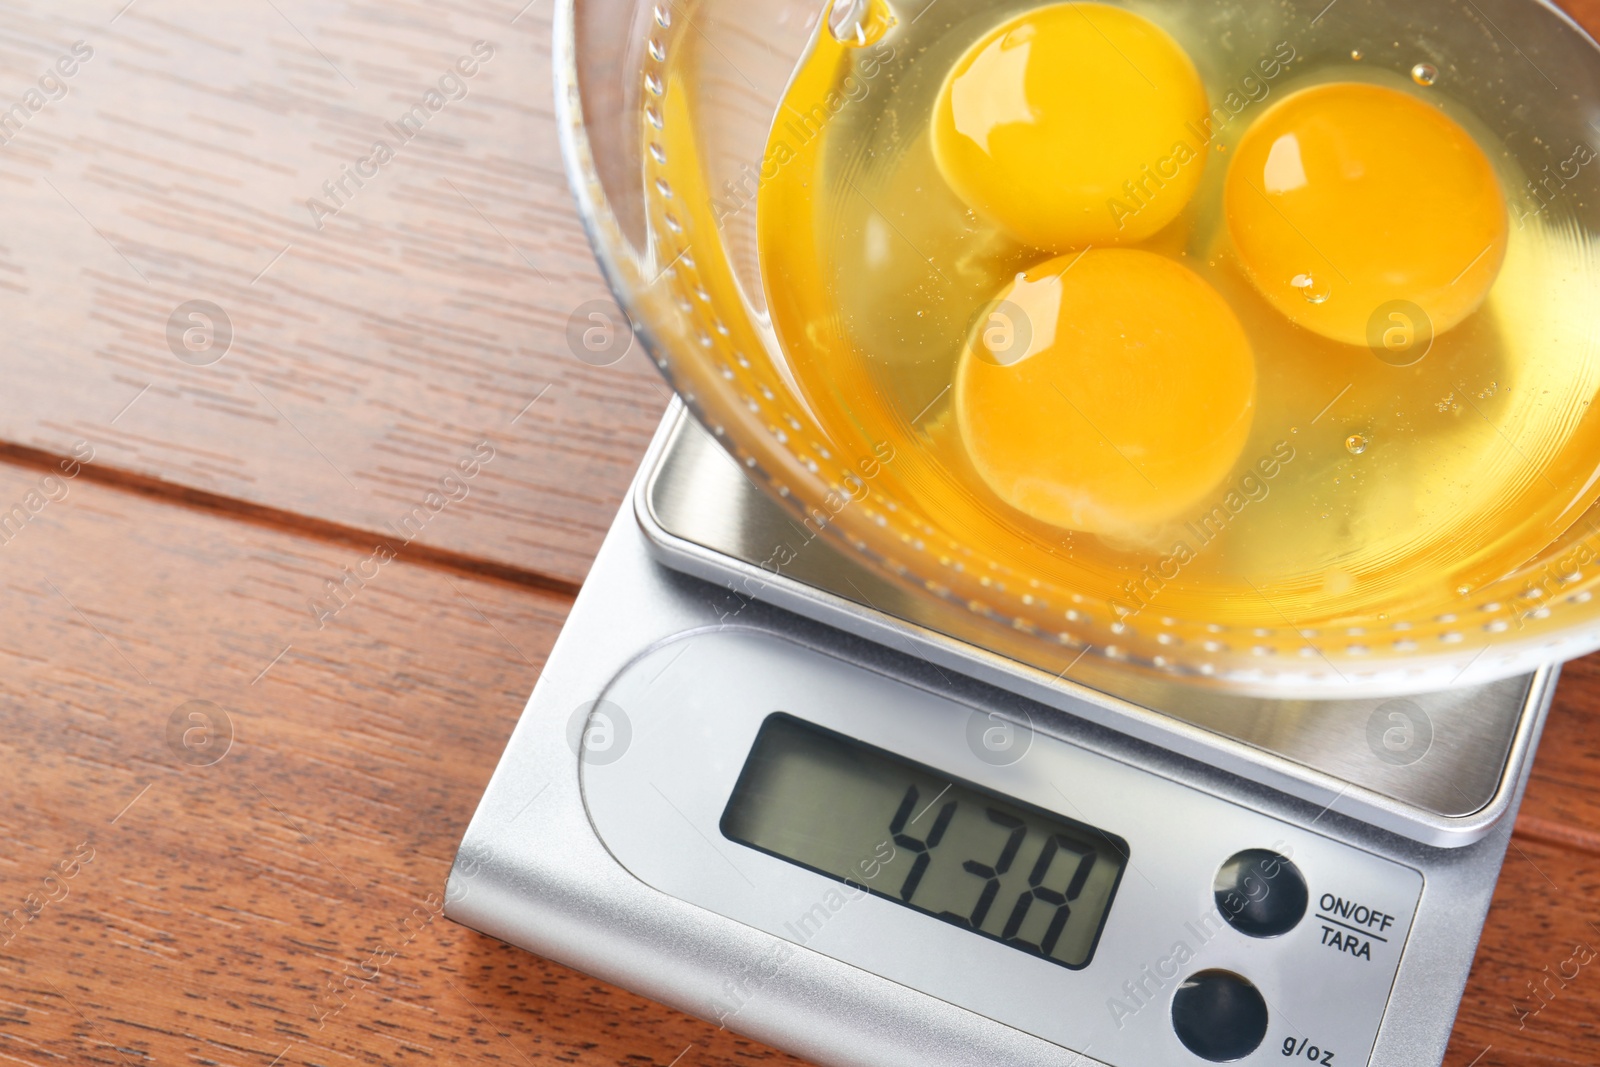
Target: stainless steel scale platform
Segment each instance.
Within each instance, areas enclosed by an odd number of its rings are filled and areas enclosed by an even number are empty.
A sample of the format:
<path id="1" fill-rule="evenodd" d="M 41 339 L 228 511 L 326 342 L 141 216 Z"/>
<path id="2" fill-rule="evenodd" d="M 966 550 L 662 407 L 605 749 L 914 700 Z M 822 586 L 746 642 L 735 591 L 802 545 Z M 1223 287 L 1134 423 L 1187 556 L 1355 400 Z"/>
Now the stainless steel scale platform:
<path id="1" fill-rule="evenodd" d="M 676 404 L 665 420 L 466 833 L 446 893 L 449 918 L 827 1066 L 905 1067 L 1317 1063 L 1414 1067 L 1441 1062 L 1559 670 L 1405 700 L 1321 702 L 1244 699 L 1101 672 L 1059 678 L 1028 665 L 1024 647 L 978 647 L 960 625 L 876 577 L 791 521 Z M 1004 845 L 998 859 L 980 863 L 985 834 Z M 782 545 L 793 553 L 781 572 L 763 564 Z"/>

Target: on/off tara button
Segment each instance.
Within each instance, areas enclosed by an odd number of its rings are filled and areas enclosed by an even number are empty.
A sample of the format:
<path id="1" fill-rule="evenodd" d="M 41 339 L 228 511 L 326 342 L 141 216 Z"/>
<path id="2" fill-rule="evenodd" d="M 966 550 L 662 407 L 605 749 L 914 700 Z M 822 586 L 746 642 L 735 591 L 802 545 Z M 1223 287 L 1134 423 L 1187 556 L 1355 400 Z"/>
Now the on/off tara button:
<path id="1" fill-rule="evenodd" d="M 1304 876 L 1288 858 L 1270 850 L 1254 849 L 1237 853 L 1220 868 L 1214 883 L 1215 901 L 1222 916 L 1233 928 L 1250 937 L 1271 938 L 1280 936 L 1295 928 L 1306 915 L 1309 903 L 1309 890 Z"/>

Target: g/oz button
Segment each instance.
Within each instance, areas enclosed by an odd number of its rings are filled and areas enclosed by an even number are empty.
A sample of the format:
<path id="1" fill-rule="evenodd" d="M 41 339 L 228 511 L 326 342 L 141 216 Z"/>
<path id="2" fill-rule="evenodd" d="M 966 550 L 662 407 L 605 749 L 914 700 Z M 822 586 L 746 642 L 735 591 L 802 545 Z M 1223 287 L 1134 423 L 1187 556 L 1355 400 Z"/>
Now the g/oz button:
<path id="1" fill-rule="evenodd" d="M 1256 849 L 1240 852 L 1228 860 L 1218 872 L 1214 885 L 1216 904 L 1224 919 L 1238 931 L 1251 937 L 1268 938 L 1280 936 L 1292 930 L 1307 913 L 1309 902 L 1309 892 L 1305 878 L 1289 859 L 1273 851 Z"/>
<path id="2" fill-rule="evenodd" d="M 1172 1021 L 1177 1036 L 1189 1051 L 1206 1061 L 1220 1063 L 1242 1059 L 1256 1050 L 1265 1038 L 1269 1025 L 1267 1005 L 1261 994 L 1249 981 L 1234 973 L 1210 969 L 1191 976 L 1179 988 L 1172 1003 Z"/>

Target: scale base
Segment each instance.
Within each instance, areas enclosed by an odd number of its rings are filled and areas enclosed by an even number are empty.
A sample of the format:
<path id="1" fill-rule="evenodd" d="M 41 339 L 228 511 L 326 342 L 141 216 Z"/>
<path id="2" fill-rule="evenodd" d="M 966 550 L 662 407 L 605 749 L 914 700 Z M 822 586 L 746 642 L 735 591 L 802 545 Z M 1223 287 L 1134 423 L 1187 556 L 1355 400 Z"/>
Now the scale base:
<path id="1" fill-rule="evenodd" d="M 717 553 L 662 531 L 659 474 L 699 442 L 681 429 L 677 408 L 670 412 L 635 486 L 644 507 L 623 509 L 610 532 L 465 835 L 450 878 L 444 912 L 453 920 L 705 1019 L 723 1017 L 734 977 L 772 970 L 727 1025 L 827 1067 L 990 1067 L 997 1062 L 1033 1067 L 1088 1067 L 1102 1062 L 980 1014 L 652 888 L 619 862 L 598 833 L 586 800 L 578 745 L 590 710 L 628 665 L 681 635 L 732 628 L 774 634 L 980 708 L 1028 719 L 1039 733 L 1147 771 L 1420 872 L 1422 893 L 1369 1059 L 1343 1056 L 1337 1062 L 1410 1067 L 1441 1063 L 1507 845 L 1555 678 L 1548 670 L 1499 696 L 1513 705 L 1489 804 L 1457 817 L 1341 779 L 1304 761 L 1096 693 L 1067 688 L 1070 698 L 1036 702 L 973 650 L 984 669 L 941 670 L 951 638 L 916 631 L 916 625 L 856 615 L 889 628 L 865 638 L 758 600 L 741 600 L 730 618 L 726 588 L 662 564 L 663 554 L 693 555 L 695 569 L 706 575 Z M 749 564 L 724 555 L 724 575 L 738 578 Z M 1248 1061 L 1277 1062 L 1282 1051 L 1264 1047 Z M 1170 1067 L 1191 1067 L 1203 1061 L 1180 1053 Z M 808 595 L 785 587 L 775 599 Z"/>

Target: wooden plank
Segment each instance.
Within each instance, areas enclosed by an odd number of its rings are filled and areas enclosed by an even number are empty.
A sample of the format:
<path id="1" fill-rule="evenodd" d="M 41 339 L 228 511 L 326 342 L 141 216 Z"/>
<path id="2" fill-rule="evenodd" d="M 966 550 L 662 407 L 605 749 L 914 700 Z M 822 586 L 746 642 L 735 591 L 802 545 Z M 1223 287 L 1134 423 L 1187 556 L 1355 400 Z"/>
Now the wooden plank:
<path id="1" fill-rule="evenodd" d="M 1508 1067 L 1513 1064 L 1593 1064 L 1600 1058 L 1600 829 L 1600 654 L 1568 664 L 1564 670 L 1465 997 L 1447 1063 L 1448 1067 Z"/>
<path id="2" fill-rule="evenodd" d="M 1600 1061 L 1600 925 L 1600 855 L 1519 836 L 1508 856 L 1446 1061 L 1447 1067 L 1488 1067 L 1590 1065 Z"/>
<path id="3" fill-rule="evenodd" d="M 1519 830 L 1532 837 L 1566 844 L 1600 855 L 1600 715 L 1600 656 L 1590 656 L 1564 666 L 1519 823 Z"/>
<path id="4" fill-rule="evenodd" d="M 799 1062 L 439 919 L 433 911 L 452 853 L 566 610 L 566 599 L 403 557 L 382 565 L 323 626 L 306 604 L 347 568 L 359 574 L 372 549 L 279 531 L 77 479 L 48 483 L 41 469 L 0 466 L 0 505 L 46 503 L 1 546 L 7 610 L 0 618 L 0 840 L 0 913 L 13 917 L 0 931 L 0 1055 L 25 1064 L 201 1061 L 246 1065 L 376 1063 L 399 1059 L 610 1064 L 627 1061 L 719 1065 L 756 1061 Z M 1591 1064 L 1600 987 L 1587 967 L 1520 1032 L 1511 1006 L 1545 967 L 1562 964 L 1599 915 L 1600 856 L 1523 833 L 1506 869 L 1449 1063 L 1463 1067 L 1492 1045 L 1480 1064 Z M 1595 790 L 1566 764 L 1593 757 L 1600 735 L 1588 713 L 1600 664 L 1591 659 L 1571 668 L 1528 810 L 1542 824 L 1583 830 L 1559 812 L 1593 807 Z M 192 699 L 220 705 L 233 727 L 232 747 L 209 767 L 183 762 L 204 737 L 171 739 L 168 720 Z"/>
<path id="5" fill-rule="evenodd" d="M 10 402 L 0 410 L 0 440 L 62 453 L 80 438 L 96 442 L 104 465 L 364 531 L 392 525 L 481 437 L 495 440 L 500 456 L 469 498 L 417 538 L 441 549 L 539 573 L 570 587 L 581 578 L 667 396 L 637 347 L 613 368 L 587 367 L 569 351 L 566 326 L 577 308 L 606 295 L 574 214 L 558 159 L 549 85 L 549 4 L 362 0 L 208 5 L 197 0 L 31 0 L 0 10 L 0 107 L 23 106 L 0 134 L 0 183 L 9 211 L 0 232 L 0 312 L 9 327 L 0 363 Z M 218 363 L 195 367 L 177 357 L 196 300 L 222 308 L 233 335 Z M 1567 6 L 1588 26 L 1600 25 L 1600 0 L 1573 0 Z M 417 137 L 399 135 L 395 123 L 417 106 L 426 121 Z"/>
<path id="6" fill-rule="evenodd" d="M 5 1064 L 196 1062 L 252 1067 L 418 1061 L 612 1065 L 621 1062 L 729 1065 L 787 1058 L 438 918 L 436 906 L 455 847 L 565 614 L 567 599 L 402 558 L 384 563 L 323 626 L 306 605 L 346 568 L 359 573 L 372 548 L 311 539 L 76 479 L 47 481 L 45 470 L 0 465 L 0 506 L 41 504 L 0 546 L 6 610 L 0 614 L 0 1049 Z M 233 736 L 224 755 L 189 712 L 223 708 Z"/>
<path id="7" fill-rule="evenodd" d="M 422 530 L 418 542 L 538 572 L 570 586 L 581 580 L 669 394 L 637 346 L 615 367 L 589 367 L 570 352 L 565 331 L 575 307 L 606 295 L 572 205 L 555 142 L 548 3 L 385 0 L 219 4 L 162 0 L 36 0 L 0 10 L 0 109 L 24 105 L 0 132 L 0 186 L 8 209 L 0 231 L 0 316 L 8 326 L 0 367 L 9 401 L 0 409 L 0 440 L 62 453 L 80 439 L 95 442 L 99 464 L 363 530 L 389 530 L 480 440 L 491 439 L 498 453 L 461 503 Z M 225 355 L 220 331 L 191 333 L 190 301 L 220 306 L 232 328 Z M 421 132 L 408 139 L 398 124 L 414 107 Z M 395 154 L 379 164 L 379 141 Z"/>

